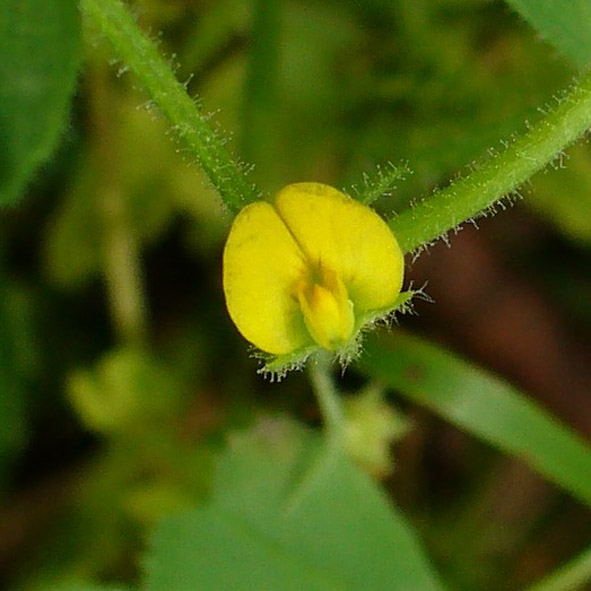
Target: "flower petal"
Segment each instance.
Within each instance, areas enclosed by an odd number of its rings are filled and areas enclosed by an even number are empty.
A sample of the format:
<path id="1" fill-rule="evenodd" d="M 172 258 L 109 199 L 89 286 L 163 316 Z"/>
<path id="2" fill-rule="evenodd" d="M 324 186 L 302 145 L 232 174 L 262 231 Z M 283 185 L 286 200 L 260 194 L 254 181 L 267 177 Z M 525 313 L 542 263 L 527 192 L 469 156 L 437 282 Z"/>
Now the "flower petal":
<path id="1" fill-rule="evenodd" d="M 296 285 L 306 270 L 303 254 L 274 208 L 267 202 L 257 202 L 243 208 L 233 222 L 224 251 L 223 280 L 226 303 L 230 316 L 243 336 L 263 351 L 274 354 L 286 354 L 313 342 L 304 324 L 296 293 Z"/>
<path id="2" fill-rule="evenodd" d="M 348 197 L 332 187 L 318 183 L 298 183 L 287 186 L 278 193 L 274 202 L 275 208 L 308 259 L 314 264 L 321 264 L 336 272 L 343 282 L 355 307 L 354 313 L 388 307 L 394 303 L 402 287 L 404 262 L 401 250 L 393 234 L 381 217 L 368 207 Z"/>
<path id="3" fill-rule="evenodd" d="M 297 291 L 298 299 L 303 315 L 305 324 L 312 338 L 320 345 L 329 350 L 335 350 L 350 340 L 355 324 L 355 320 L 352 303 L 349 299 L 345 286 L 339 276 L 332 271 L 325 269 L 320 269 L 320 283 L 314 281 L 310 282 L 305 279 L 301 280 Z"/>

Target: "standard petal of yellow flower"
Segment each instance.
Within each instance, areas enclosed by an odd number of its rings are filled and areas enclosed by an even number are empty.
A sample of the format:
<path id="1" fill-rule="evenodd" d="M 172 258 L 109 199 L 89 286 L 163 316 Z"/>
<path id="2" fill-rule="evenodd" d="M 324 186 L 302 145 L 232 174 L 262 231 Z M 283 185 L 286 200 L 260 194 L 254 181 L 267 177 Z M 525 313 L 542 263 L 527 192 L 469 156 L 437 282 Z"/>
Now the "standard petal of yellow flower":
<path id="1" fill-rule="evenodd" d="M 374 211 L 328 186 L 316 183 L 301 183 L 287 186 L 277 195 L 273 204 L 261 202 L 247 206 L 239 214 L 232 225 L 224 253 L 224 289 L 229 313 L 240 332 L 257 347 L 272 354 L 284 355 L 314 344 L 330 350 L 340 349 L 352 340 L 369 312 L 387 309 L 393 306 L 402 286 L 403 256 L 395 238 L 386 224 Z"/>
<path id="2" fill-rule="evenodd" d="M 296 292 L 297 286 L 307 273 L 303 253 L 272 205 L 265 202 L 258 202 L 245 207 L 234 220 L 224 251 L 223 280 L 227 308 L 232 319 L 243 336 L 262 350 L 277 355 L 289 353 L 313 341 L 305 327 Z"/>
<path id="3" fill-rule="evenodd" d="M 332 187 L 318 183 L 298 183 L 287 186 L 279 192 L 274 201 L 275 208 L 310 262 L 327 268 L 335 272 L 342 281 L 354 306 L 355 313 L 385 308 L 393 304 L 401 290 L 403 278 L 403 255 L 393 234 L 381 217 L 368 207 L 348 197 Z"/>
<path id="4" fill-rule="evenodd" d="M 350 301 L 344 284 L 334 271 L 322 267 L 317 270 L 312 269 L 309 277 L 301 280 L 297 290 L 298 299 L 304 318 L 305 324 L 312 338 L 319 344 L 329 350 L 335 350 L 351 339 L 355 321 L 352 302 Z"/>

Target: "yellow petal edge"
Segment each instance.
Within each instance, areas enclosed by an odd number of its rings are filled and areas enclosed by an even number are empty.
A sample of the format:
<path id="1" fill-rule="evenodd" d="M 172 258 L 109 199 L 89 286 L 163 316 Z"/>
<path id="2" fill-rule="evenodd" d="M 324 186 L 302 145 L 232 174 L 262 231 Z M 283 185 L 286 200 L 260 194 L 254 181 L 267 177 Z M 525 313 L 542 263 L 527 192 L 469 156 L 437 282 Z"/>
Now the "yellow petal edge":
<path id="1" fill-rule="evenodd" d="M 230 230 L 223 257 L 223 282 L 227 308 L 231 318 L 243 336 L 262 351 L 276 355 L 284 355 L 315 344 L 330 350 L 340 349 L 356 336 L 357 320 L 365 313 L 392 307 L 402 287 L 404 263 L 401 250 L 389 227 L 373 210 L 329 186 L 318 183 L 296 183 L 283 188 L 271 203 L 261 201 L 247 206 L 236 217 Z"/>

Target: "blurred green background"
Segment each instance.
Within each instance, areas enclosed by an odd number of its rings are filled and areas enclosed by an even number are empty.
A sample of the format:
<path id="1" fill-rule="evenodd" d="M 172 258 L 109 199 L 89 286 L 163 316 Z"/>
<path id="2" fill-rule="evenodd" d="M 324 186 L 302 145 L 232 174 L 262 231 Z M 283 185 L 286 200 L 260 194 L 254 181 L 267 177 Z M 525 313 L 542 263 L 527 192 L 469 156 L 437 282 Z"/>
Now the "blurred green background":
<path id="1" fill-rule="evenodd" d="M 36 589 L 49 580 L 90 579 L 136 582 L 148 530 L 163 516 L 199 503 L 210 491 L 213 467 L 229 432 L 252 424 L 263 414 L 285 413 L 315 427 L 320 418 L 305 373 L 292 373 L 280 384 L 271 384 L 256 374 L 258 363 L 225 314 L 221 284 L 221 252 L 231 220 L 196 164 L 169 137 L 169 126 L 91 26 L 83 31 L 80 69 L 73 102 L 56 151 L 28 183 L 23 200 L 0 215 L 0 583 L 7 589 Z M 526 128 L 570 81 L 576 70 L 502 2 L 483 0 L 137 0 L 132 6 L 142 28 L 154 37 L 190 93 L 229 139 L 229 149 L 252 169 L 250 176 L 267 193 L 293 181 L 316 180 L 351 190 L 379 165 L 406 163 L 413 172 L 377 205 L 388 216 L 468 170 L 476 160 Z M 402 328 L 436 341 L 506 378 L 588 439 L 591 435 L 591 148 L 587 140 L 570 149 L 549 170 L 535 177 L 505 211 L 467 226 L 451 238 L 452 249 L 440 241 L 415 261 L 409 258 L 406 284 L 423 285 L 435 303 L 416 302 L 416 314 L 400 317 Z M 587 545 L 591 535 L 589 511 L 512 458 L 494 451 L 392 391 L 387 397 L 407 421 L 397 434 L 394 471 L 383 470 L 384 486 L 409 517 L 437 569 L 455 590 L 513 590 L 543 575 Z M 364 374 L 351 367 L 342 379 L 343 390 L 352 391 L 366 384 Z"/>

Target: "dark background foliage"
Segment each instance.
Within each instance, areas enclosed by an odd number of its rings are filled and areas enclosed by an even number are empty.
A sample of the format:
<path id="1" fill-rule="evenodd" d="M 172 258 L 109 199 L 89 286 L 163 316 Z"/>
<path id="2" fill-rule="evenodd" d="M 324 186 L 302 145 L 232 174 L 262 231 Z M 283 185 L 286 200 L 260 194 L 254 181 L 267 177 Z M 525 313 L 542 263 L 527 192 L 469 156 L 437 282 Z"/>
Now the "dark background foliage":
<path id="1" fill-rule="evenodd" d="M 0 215 L 0 581 L 8 588 L 37 588 L 48 580 L 97 579 L 136 582 L 147 533 L 162 516 L 199 503 L 211 489 L 212 468 L 230 430 L 250 426 L 261 413 L 287 413 L 314 427 L 320 420 L 304 373 L 294 373 L 278 386 L 256 375 L 257 363 L 225 314 L 221 285 L 221 253 L 230 218 L 196 166 L 167 136 L 168 125 L 92 28 L 79 43 L 77 8 L 72 4 L 9 1 L 0 13 L 26 6 L 38 13 L 39 48 L 20 44 L 17 30 L 1 48 L 23 61 L 1 60 L 0 76 L 10 82 L 0 98 L 0 113 L 15 113 L 0 125 L 2 201 L 14 204 Z M 318 180 L 340 187 L 363 186 L 363 174 L 389 162 L 407 161 L 413 173 L 377 206 L 387 216 L 471 168 L 475 160 L 521 131 L 574 75 L 574 68 L 503 3 L 485 0 L 407 0 L 244 2 L 240 0 L 137 0 L 133 6 L 142 28 L 152 34 L 204 111 L 231 137 L 230 149 L 254 167 L 251 176 L 266 193 L 295 180 Z M 465 227 L 408 264 L 407 283 L 422 284 L 435 303 L 416 302 L 416 315 L 399 318 L 404 330 L 426 336 L 508 380 L 588 439 L 591 435 L 591 305 L 591 150 L 585 140 L 521 190 L 506 210 Z M 439 572 L 456 589 L 515 589 L 548 572 L 589 543 L 589 511 L 515 459 L 482 444 L 427 411 L 388 392 L 391 401 L 412 423 L 394 449 L 395 469 L 383 484 L 412 521 Z M 354 390 L 365 382 L 364 374 L 352 367 L 342 380 L 344 390 Z M 81 63 L 70 113 L 64 109 Z M 18 98 L 29 84 L 36 88 L 25 104 Z M 63 6 L 63 15 L 38 11 Z"/>

